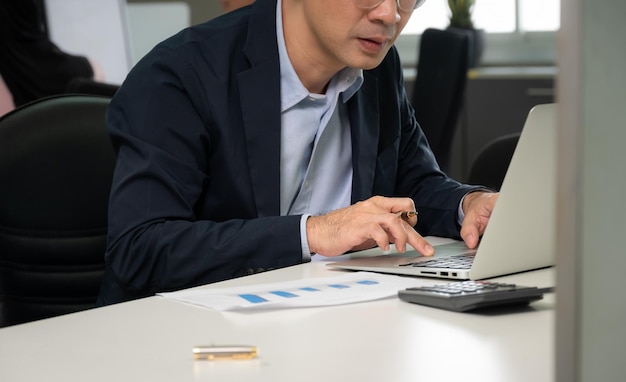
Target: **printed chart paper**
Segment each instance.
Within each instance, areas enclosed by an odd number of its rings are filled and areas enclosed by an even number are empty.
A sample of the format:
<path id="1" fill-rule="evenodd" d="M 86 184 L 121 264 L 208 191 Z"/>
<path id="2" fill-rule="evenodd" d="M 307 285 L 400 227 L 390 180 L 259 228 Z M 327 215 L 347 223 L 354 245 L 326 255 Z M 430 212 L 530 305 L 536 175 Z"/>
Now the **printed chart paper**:
<path id="1" fill-rule="evenodd" d="M 399 290 L 416 286 L 416 281 L 411 278 L 367 272 L 353 272 L 339 277 L 315 278 L 286 282 L 253 285 L 241 287 L 213 289 L 191 289 L 175 292 L 158 294 L 163 297 L 181 302 L 192 304 L 220 311 L 245 311 L 313 307 L 337 305 L 376 300 L 396 296 Z"/>

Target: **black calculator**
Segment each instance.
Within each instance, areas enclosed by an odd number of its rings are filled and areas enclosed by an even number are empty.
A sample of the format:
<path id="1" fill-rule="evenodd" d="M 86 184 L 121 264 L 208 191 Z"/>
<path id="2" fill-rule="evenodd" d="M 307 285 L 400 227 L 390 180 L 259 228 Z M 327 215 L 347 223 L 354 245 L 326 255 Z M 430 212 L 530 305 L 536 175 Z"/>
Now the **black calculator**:
<path id="1" fill-rule="evenodd" d="M 485 281 L 461 281 L 429 286 L 414 287 L 399 291 L 398 295 L 401 300 L 412 303 L 461 312 L 499 306 L 527 304 L 542 299 L 544 293 L 553 292 L 554 288 L 541 288 L 524 286 L 508 283 Z"/>

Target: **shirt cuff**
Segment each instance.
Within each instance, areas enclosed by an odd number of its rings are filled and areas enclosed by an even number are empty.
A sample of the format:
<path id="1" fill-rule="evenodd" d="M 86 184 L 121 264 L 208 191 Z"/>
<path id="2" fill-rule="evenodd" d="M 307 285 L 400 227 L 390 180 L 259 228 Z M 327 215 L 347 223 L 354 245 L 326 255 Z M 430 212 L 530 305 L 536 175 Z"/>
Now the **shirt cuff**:
<path id="1" fill-rule="evenodd" d="M 461 226 L 465 216 L 462 206 L 463 206 L 463 202 L 465 198 L 468 194 L 465 194 L 462 198 L 459 204 L 457 214 L 457 223 Z"/>
<path id="2" fill-rule="evenodd" d="M 479 188 L 466 193 L 461 199 L 458 208 L 457 215 L 457 219 L 459 226 L 461 226 L 465 216 L 462 206 L 465 198 L 468 195 L 475 192 L 496 193 L 497 193 L 497 191 L 487 188 Z"/>

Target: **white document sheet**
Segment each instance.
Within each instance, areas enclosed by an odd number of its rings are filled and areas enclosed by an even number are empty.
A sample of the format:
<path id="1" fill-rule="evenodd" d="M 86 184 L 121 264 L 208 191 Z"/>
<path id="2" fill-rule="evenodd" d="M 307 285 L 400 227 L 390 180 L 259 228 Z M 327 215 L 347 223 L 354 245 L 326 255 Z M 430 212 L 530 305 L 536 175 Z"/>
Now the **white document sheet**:
<path id="1" fill-rule="evenodd" d="M 217 289 L 189 289 L 176 292 L 160 293 L 160 296 L 177 301 L 196 305 L 220 311 L 245 311 L 330 306 L 375 300 L 397 296 L 398 290 L 417 285 L 417 280 L 410 278 L 366 272 L 354 272 L 336 277 L 316 278 L 286 282 Z"/>

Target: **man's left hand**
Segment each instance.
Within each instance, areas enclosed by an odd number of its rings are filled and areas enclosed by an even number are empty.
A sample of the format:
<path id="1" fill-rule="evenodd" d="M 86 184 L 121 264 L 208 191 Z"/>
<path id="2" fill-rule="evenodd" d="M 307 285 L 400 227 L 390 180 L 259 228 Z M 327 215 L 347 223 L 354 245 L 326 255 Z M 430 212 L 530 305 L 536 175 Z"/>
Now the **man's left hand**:
<path id="1" fill-rule="evenodd" d="M 474 248 L 478 245 L 479 237 L 483 234 L 488 223 L 499 195 L 498 193 L 490 192 L 473 192 L 465 196 L 462 207 L 465 215 L 460 232 L 461 236 L 469 248 Z"/>

